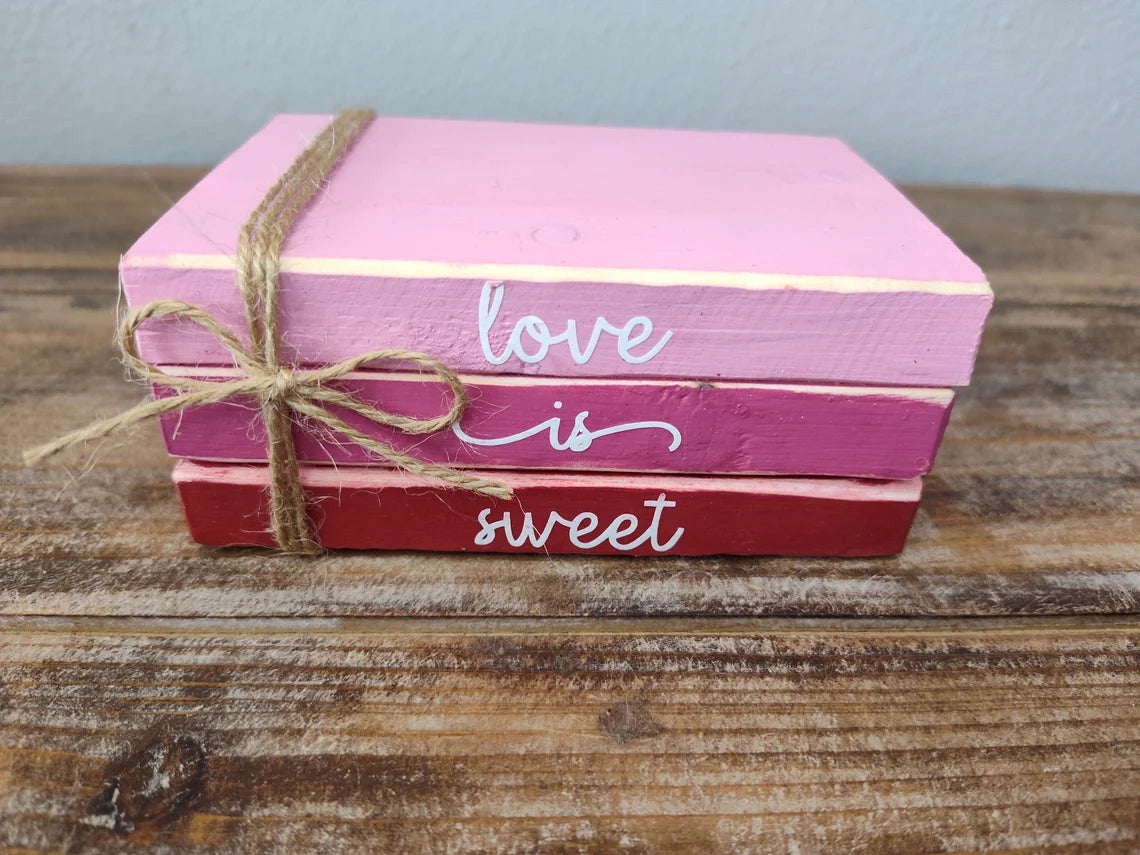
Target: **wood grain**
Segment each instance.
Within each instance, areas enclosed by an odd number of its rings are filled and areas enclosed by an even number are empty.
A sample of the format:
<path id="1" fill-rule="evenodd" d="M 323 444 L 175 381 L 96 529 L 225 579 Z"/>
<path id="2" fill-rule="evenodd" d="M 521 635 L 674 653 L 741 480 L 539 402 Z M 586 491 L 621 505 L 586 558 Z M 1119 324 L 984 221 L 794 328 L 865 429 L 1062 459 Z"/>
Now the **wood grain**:
<path id="1" fill-rule="evenodd" d="M 819 622 L 763 620 L 520 621 L 411 620 L 222 622 L 214 621 L 9 621 L 0 636 L 0 708 L 5 726 L 0 751 L 0 838 L 12 852 L 516 852 L 520 853 L 685 852 L 915 853 L 920 852 L 1136 852 L 1140 843 L 1140 634 L 1134 625 L 1104 620 Z"/>
<path id="2" fill-rule="evenodd" d="M 118 255 L 201 172 L 194 170 L 0 168 L 0 612 L 0 810 L 0 851 L 16 853 L 501 852 L 513 853 L 694 852 L 907 853 L 922 852 L 1129 853 L 1140 851 L 1140 630 L 1140 604 L 1140 198 L 992 190 L 912 189 L 912 196 L 990 273 L 998 299 L 973 386 L 961 396 L 908 549 L 893 560 L 542 559 L 519 556 L 337 555 L 311 561 L 193 548 L 184 531 L 157 428 L 106 444 L 92 466 L 21 468 L 18 449 L 143 397 L 123 383 L 110 346 Z M 1081 617 L 853 619 L 853 615 L 1085 615 Z M 697 615 L 792 615 L 796 618 L 693 617 Z"/>
<path id="3" fill-rule="evenodd" d="M 17 462 L 20 448 L 136 402 L 144 392 L 123 382 L 111 348 L 117 255 L 200 173 L 188 170 L 10 168 L 0 171 L 0 498 L 0 611 L 11 614 L 172 615 L 650 615 L 654 614 L 955 615 L 1134 613 L 1140 607 L 1140 198 L 1002 190 L 914 189 L 911 195 L 991 276 L 997 299 L 972 386 L 961 394 L 907 548 L 900 557 L 886 560 L 678 559 L 581 558 L 544 561 L 512 556 L 338 555 L 317 563 L 239 551 L 212 553 L 188 542 L 156 427 L 105 444 L 89 472 L 85 455 L 32 471 Z"/>

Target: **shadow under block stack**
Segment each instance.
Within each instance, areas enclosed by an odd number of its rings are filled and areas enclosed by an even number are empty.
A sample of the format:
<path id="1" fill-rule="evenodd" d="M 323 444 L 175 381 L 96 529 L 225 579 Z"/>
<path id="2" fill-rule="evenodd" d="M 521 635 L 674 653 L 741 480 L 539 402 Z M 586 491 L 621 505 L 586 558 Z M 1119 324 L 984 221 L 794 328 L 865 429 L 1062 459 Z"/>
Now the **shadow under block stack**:
<path id="1" fill-rule="evenodd" d="M 428 352 L 459 373 L 471 400 L 460 422 L 436 434 L 412 436 L 340 411 L 352 426 L 425 461 L 478 471 L 515 489 L 512 500 L 493 499 L 393 469 L 355 444 L 297 418 L 293 429 L 315 535 L 324 547 L 557 553 L 879 555 L 901 551 L 949 415 L 955 386 L 967 385 L 992 295 L 982 272 L 885 179 L 838 140 L 811 137 L 380 118 L 370 124 L 294 227 L 282 255 L 280 319 L 287 362 L 301 367 L 333 363 L 380 347 Z M 243 220 L 330 117 L 280 115 L 202 180 L 123 257 L 120 276 L 132 307 L 163 297 L 197 304 L 242 337 L 244 308 L 234 284 L 235 241 Z M 207 545 L 268 545 L 266 440 L 255 402 L 234 400 L 167 414 L 162 425 L 191 534 Z M 183 322 L 148 322 L 136 336 L 142 358 L 177 376 L 226 379 L 238 373 L 228 352 L 207 333 Z M 439 416 L 451 403 L 446 385 L 406 364 L 384 363 L 337 381 L 337 387 L 386 411 L 417 417 Z"/>

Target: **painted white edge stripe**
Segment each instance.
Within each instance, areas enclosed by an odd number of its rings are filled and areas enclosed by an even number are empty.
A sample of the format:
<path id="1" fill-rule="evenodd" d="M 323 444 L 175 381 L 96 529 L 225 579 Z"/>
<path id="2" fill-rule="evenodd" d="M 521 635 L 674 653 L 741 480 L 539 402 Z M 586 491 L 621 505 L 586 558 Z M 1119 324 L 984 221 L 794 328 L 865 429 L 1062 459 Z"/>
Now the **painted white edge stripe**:
<path id="1" fill-rule="evenodd" d="M 987 281 L 971 282 L 908 280 L 865 277 L 653 269 L 589 268 L 538 265 L 472 264 L 401 260 L 324 258 L 282 258 L 282 272 L 321 275 L 369 276 L 404 279 L 448 279 L 497 280 L 554 283 L 566 282 L 727 287 L 758 290 L 784 289 L 819 290 L 847 293 L 916 291 L 940 294 L 989 296 L 993 294 Z M 165 256 L 124 256 L 120 265 L 133 268 L 234 270 L 234 258 L 225 255 L 173 254 Z"/>
<path id="2" fill-rule="evenodd" d="M 472 386 L 628 386 L 632 385 L 700 387 L 705 386 L 733 389 L 757 388 L 817 395 L 895 397 L 947 406 L 954 400 L 954 389 L 886 386 L 882 387 L 751 382 L 731 382 L 644 378 L 618 379 L 586 377 L 576 378 L 518 375 L 488 375 L 463 373 L 458 375 L 464 384 Z M 375 371 L 352 371 L 343 379 L 367 381 L 421 381 L 427 383 L 440 383 L 439 379 L 431 372 Z M 196 379 L 216 377 L 225 378 L 243 376 L 239 369 L 226 366 L 163 366 L 157 367 L 172 376 Z"/>
<path id="3" fill-rule="evenodd" d="M 514 487 L 590 487 L 601 490 L 613 487 L 659 490 L 682 494 L 690 490 L 809 496 L 855 501 L 889 501 L 918 502 L 923 484 L 920 478 L 879 481 L 838 478 L 686 475 L 622 474 L 618 482 L 608 474 L 518 472 L 507 470 L 484 470 L 489 478 L 495 478 Z M 363 466 L 339 468 L 316 464 L 301 464 L 302 483 L 310 487 L 427 488 L 451 489 L 428 477 L 397 470 Z M 174 483 L 203 482 L 241 485 L 268 483 L 268 465 L 255 463 L 233 465 L 197 463 L 188 459 L 179 459 L 173 470 Z"/>

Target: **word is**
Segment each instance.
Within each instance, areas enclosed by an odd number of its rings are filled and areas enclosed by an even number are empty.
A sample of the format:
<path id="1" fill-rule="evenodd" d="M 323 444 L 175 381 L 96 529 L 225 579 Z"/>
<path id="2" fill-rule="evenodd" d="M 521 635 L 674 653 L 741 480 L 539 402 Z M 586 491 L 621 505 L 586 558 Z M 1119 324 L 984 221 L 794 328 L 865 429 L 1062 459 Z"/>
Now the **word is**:
<path id="1" fill-rule="evenodd" d="M 483 355 L 491 364 L 502 365 L 514 356 L 526 364 L 541 363 L 553 345 L 565 343 L 574 362 L 581 365 L 589 361 L 597 348 L 603 332 L 615 336 L 617 353 L 626 363 L 639 364 L 647 362 L 659 353 L 672 336 L 672 330 L 667 331 L 645 352 L 639 355 L 631 354 L 630 349 L 646 342 L 653 334 L 653 323 L 647 316 L 635 316 L 618 328 L 600 315 L 595 321 L 592 331 L 584 349 L 579 341 L 576 320 L 569 319 L 563 332 L 553 335 L 543 319 L 535 315 L 524 316 L 515 323 L 506 348 L 501 354 L 495 354 L 490 342 L 489 334 L 499 315 L 503 301 L 505 288 L 502 282 L 485 282 L 480 294 L 478 318 L 479 337 Z M 524 335 L 535 348 L 529 352 L 524 343 Z"/>
<path id="2" fill-rule="evenodd" d="M 674 425 L 660 421 L 643 421 L 620 424 L 594 430 L 589 429 L 585 423 L 590 411 L 580 411 L 574 420 L 573 427 L 564 441 L 558 437 L 562 418 L 555 416 L 529 428 L 507 436 L 495 438 L 483 438 L 470 436 L 456 422 L 452 426 L 452 431 L 462 442 L 482 446 L 498 446 L 516 443 L 547 431 L 550 446 L 555 450 L 580 453 L 589 450 L 595 440 L 607 436 L 636 430 L 663 430 L 672 437 L 668 450 L 673 453 L 681 444 L 682 438 L 680 432 Z M 561 409 L 563 405 L 560 400 L 553 403 L 555 409 Z"/>
<path id="3" fill-rule="evenodd" d="M 501 530 L 507 543 L 517 548 L 528 543 L 535 548 L 543 547 L 557 525 L 568 528 L 568 538 L 575 547 L 585 550 L 593 549 L 606 542 L 615 549 L 625 551 L 634 549 L 647 542 L 656 552 L 665 552 L 675 546 L 684 532 L 684 527 L 678 527 L 666 542 L 660 543 L 659 534 L 662 511 L 666 508 L 676 507 L 676 502 L 667 500 L 664 492 L 655 499 L 645 501 L 643 506 L 654 509 L 652 519 L 645 531 L 635 535 L 641 523 L 635 514 L 620 514 L 593 538 L 587 537 L 596 531 L 600 524 L 599 516 L 591 512 L 583 512 L 569 519 L 554 511 L 550 512 L 541 530 L 537 529 L 531 512 L 525 512 L 518 533 L 512 529 L 511 511 L 504 512 L 501 519 L 490 522 L 491 508 L 481 511 L 478 518 L 481 528 L 473 541 L 478 545 L 488 545 L 494 543 L 497 535 Z"/>

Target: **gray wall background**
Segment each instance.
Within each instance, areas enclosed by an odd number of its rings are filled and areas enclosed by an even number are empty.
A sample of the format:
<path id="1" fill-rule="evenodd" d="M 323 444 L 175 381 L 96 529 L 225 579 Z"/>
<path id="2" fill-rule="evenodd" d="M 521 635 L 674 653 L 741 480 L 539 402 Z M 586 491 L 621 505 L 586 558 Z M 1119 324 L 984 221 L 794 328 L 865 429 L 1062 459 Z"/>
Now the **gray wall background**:
<path id="1" fill-rule="evenodd" d="M 215 162 L 277 111 L 330 112 L 342 106 L 370 105 L 387 114 L 820 133 L 842 136 L 895 180 L 1140 191 L 1140 3 L 1135 0 L 501 0 L 4 0 L 0 0 L 0 162 Z"/>

